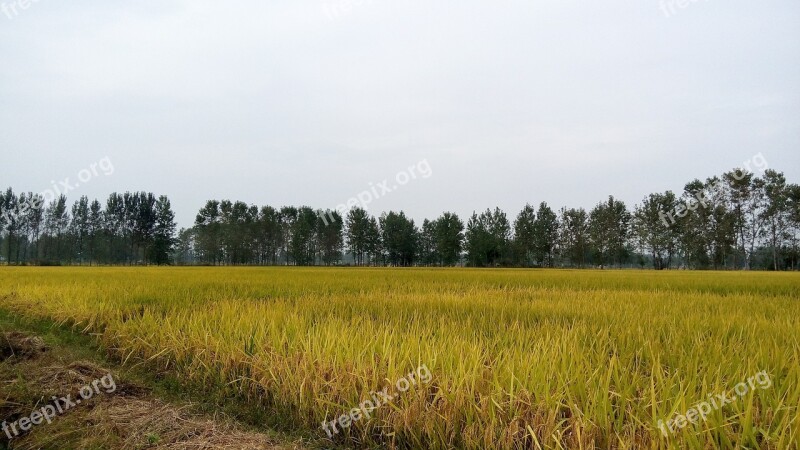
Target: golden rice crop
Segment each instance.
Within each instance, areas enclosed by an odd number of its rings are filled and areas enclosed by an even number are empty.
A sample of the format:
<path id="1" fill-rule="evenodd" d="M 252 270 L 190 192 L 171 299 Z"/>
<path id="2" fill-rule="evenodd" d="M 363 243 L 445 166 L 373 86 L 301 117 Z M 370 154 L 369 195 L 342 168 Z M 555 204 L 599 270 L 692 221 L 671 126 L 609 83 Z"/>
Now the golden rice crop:
<path id="1" fill-rule="evenodd" d="M 800 434 L 800 275 L 788 273 L 425 269 L 222 268 L 3 268 L 0 272 L 0 307 L 26 317 L 50 319 L 98 336 L 100 343 L 128 363 L 146 361 L 225 395 L 239 395 L 269 410 L 288 424 L 309 428 L 324 437 L 319 424 L 350 410 L 374 392 L 425 363 L 434 379 L 404 394 L 339 434 L 335 440 L 364 447 L 449 449 L 594 448 L 797 448 Z M 728 390 L 763 369 L 771 376 L 772 387 L 754 391 L 669 437 L 663 436 L 656 422 L 669 419 L 711 396 Z"/>

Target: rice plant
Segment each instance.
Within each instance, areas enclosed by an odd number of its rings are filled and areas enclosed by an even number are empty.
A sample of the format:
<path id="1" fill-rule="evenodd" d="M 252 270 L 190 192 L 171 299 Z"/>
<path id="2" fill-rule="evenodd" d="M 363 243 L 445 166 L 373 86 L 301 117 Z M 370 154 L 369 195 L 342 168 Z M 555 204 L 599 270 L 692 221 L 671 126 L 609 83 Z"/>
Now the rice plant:
<path id="1" fill-rule="evenodd" d="M 122 361 L 172 371 L 225 397 L 237 395 L 262 406 L 288 425 L 312 430 L 324 438 L 320 425 L 353 408 L 376 391 L 424 363 L 431 370 L 433 381 L 410 390 L 333 437 L 339 443 L 364 448 L 492 449 L 743 448 L 797 449 L 800 434 L 800 276 L 789 273 L 424 269 L 235 268 L 3 268 L 0 272 L 0 307 L 26 317 L 51 320 L 92 335 Z M 770 388 L 757 389 L 695 421 L 665 434 L 658 424 L 683 414 L 699 402 L 727 391 L 761 371 L 770 375 Z"/>

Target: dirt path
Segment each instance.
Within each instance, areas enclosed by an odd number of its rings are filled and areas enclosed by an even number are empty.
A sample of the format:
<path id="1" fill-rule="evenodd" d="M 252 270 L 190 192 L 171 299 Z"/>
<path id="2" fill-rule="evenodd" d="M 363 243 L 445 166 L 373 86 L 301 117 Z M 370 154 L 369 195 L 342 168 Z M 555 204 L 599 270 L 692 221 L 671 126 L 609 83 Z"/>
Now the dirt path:
<path id="1" fill-rule="evenodd" d="M 213 417 L 192 412 L 192 405 L 168 403 L 157 398 L 148 389 L 125 379 L 124 375 L 86 360 L 76 360 L 76 355 L 61 348 L 50 348 L 40 336 L 0 329 L 0 419 L 3 429 L 0 433 L 0 449 L 22 450 L 27 449 L 161 449 L 302 450 L 307 448 L 300 442 L 289 442 L 283 437 L 245 430 L 227 418 L 220 416 Z"/>

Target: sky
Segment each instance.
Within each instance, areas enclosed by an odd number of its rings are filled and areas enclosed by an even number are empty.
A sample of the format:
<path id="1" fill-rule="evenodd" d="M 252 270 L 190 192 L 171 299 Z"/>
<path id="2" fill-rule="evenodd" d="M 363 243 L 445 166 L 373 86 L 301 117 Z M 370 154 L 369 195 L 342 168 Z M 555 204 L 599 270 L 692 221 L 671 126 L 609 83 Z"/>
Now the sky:
<path id="1" fill-rule="evenodd" d="M 785 174 L 790 182 L 800 183 L 800 3 L 796 0 L 608 0 L 604 1 L 346 0 L 291 0 L 213 2 L 205 0 L 105 1 L 0 0 L 0 186 L 41 193 L 55 185 L 73 201 L 82 195 L 103 200 L 112 192 L 148 191 L 169 196 L 180 227 L 191 226 L 198 209 L 209 199 L 230 199 L 258 205 L 302 205 L 331 209 L 369 191 L 369 213 L 400 209 L 419 221 L 451 210 L 465 219 L 473 212 L 499 206 L 513 217 L 527 203 L 590 208 L 611 194 L 632 206 L 650 192 L 681 191 L 688 181 L 715 175 L 756 159 Z"/>

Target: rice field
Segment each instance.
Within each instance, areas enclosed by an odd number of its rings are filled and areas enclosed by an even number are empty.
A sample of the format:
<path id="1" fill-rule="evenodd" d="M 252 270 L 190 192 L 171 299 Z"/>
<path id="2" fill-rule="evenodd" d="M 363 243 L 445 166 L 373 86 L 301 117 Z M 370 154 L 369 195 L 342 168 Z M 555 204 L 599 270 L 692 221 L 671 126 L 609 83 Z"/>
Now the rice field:
<path id="1" fill-rule="evenodd" d="M 126 364 L 150 364 L 154 369 L 174 372 L 222 397 L 238 396 L 269 411 L 287 425 L 327 438 L 320 425 L 347 412 L 377 391 L 424 364 L 432 375 L 430 382 L 411 389 L 334 435 L 333 443 L 356 448 L 492 449 L 743 448 L 792 449 L 800 446 L 800 275 L 793 273 L 428 269 L 238 268 L 7 268 L 0 268 L 0 308 L 25 317 L 51 320 L 96 337 L 99 343 Z M 752 385 L 746 394 L 671 432 L 658 427 L 702 402 L 726 392 L 760 372 L 769 374 L 769 387 Z"/>

